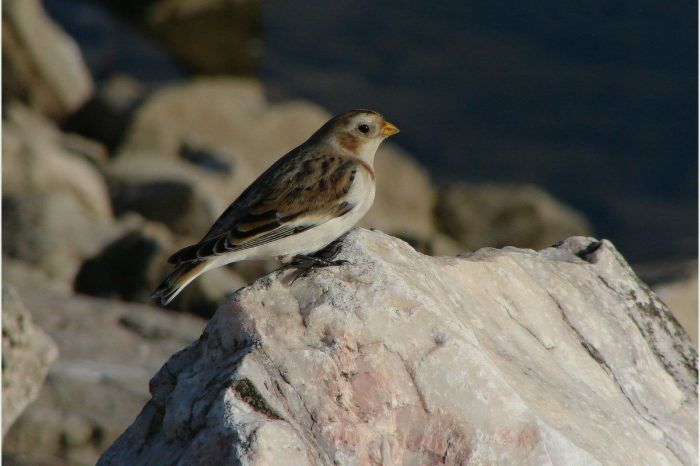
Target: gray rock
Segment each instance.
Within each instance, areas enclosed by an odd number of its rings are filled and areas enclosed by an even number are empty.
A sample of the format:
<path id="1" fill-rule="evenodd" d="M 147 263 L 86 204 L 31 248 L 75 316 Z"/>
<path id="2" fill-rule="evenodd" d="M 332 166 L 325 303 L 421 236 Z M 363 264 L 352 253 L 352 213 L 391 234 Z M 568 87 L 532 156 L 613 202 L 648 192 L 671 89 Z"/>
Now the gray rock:
<path id="1" fill-rule="evenodd" d="M 96 167 L 101 169 L 105 165 L 108 160 L 109 156 L 107 148 L 101 143 L 76 133 L 64 133 L 61 139 L 62 146 L 67 150 L 78 155 Z"/>
<path id="2" fill-rule="evenodd" d="M 99 141 L 112 151 L 118 147 L 131 122 L 133 112 L 151 89 L 130 75 L 114 74 L 102 80 L 91 99 L 69 118 L 62 126 L 68 130 Z M 121 23 L 109 23 L 113 13 L 106 13 L 100 4 L 72 4 L 77 11 L 75 17 L 91 13 L 90 9 L 97 10 L 93 27 L 100 28 L 99 22 L 105 22 L 104 26 L 110 29 L 112 37 L 119 37 L 119 41 L 109 40 L 107 35 L 100 37 L 107 42 L 106 47 L 129 48 L 134 49 L 138 45 L 123 39 L 134 31 Z M 106 67 L 113 71 L 125 62 L 117 57 L 119 52 L 115 50 L 107 50 L 103 48 L 93 54 L 99 57 L 97 68 Z M 159 67 L 147 58 L 142 57 L 149 66 L 140 65 L 132 54 L 128 63 L 130 67 L 135 67 L 148 73 Z M 91 41 L 89 44 L 85 42 L 80 43 L 82 50 L 99 49 L 100 45 Z M 138 46 L 141 53 L 149 48 L 141 41 Z M 98 69 L 92 71 L 98 75 L 106 71 Z M 165 53 L 158 49 L 156 55 Z M 172 80 L 183 78 L 171 76 Z M 62 15 L 70 15 L 65 10 Z M 106 54 L 110 59 L 104 60 Z M 127 29 L 118 32 L 117 29 Z"/>
<path id="3" fill-rule="evenodd" d="M 105 236 L 105 224 L 98 223 L 71 194 L 60 191 L 54 193 L 44 192 L 27 194 L 22 196 L 4 195 L 2 205 L 3 212 L 2 227 L 3 252 L 15 258 L 28 262 L 45 271 L 51 276 L 67 281 L 72 281 L 83 257 L 87 257 L 97 249 Z"/>
<path id="4" fill-rule="evenodd" d="M 163 223 L 169 227 L 175 234 L 195 236 L 207 231 L 213 220 L 212 215 L 208 215 L 206 199 L 198 195 L 196 187 L 184 181 L 174 180 L 166 180 L 162 181 L 148 181 L 140 183 L 127 182 L 118 187 L 114 186 L 112 190 L 112 196 L 115 214 L 119 215 L 126 212 L 135 212 L 147 219 Z"/>
<path id="5" fill-rule="evenodd" d="M 52 275 L 71 282 L 82 259 L 96 252 L 115 232 L 108 191 L 103 178 L 95 164 L 63 146 L 63 135 L 53 124 L 18 104 L 9 104 L 6 117 L 3 121 L 3 156 L 2 160 L 3 192 L 3 253 L 34 264 Z"/>
<path id="6" fill-rule="evenodd" d="M 2 454 L 25 462 L 19 464 L 52 464 L 58 459 L 64 464 L 94 464 L 100 455 L 135 418 L 141 407 L 148 399 L 148 379 L 171 354 L 196 339 L 201 333 L 205 321 L 182 313 L 174 313 L 148 306 L 122 303 L 89 297 L 57 294 L 19 283 L 15 285 L 21 298 L 32 311 L 34 321 L 48 333 L 58 345 L 60 354 L 35 402 L 26 409 L 5 435 Z M 9 272 L 8 277 L 18 276 Z"/>
<path id="7" fill-rule="evenodd" d="M 193 238 L 203 236 L 217 217 L 234 198 L 235 192 L 229 185 L 232 180 L 231 175 L 223 173 L 212 173 L 183 159 L 158 156 L 148 152 L 138 154 L 132 153 L 128 156 L 120 156 L 109 163 L 105 169 L 116 214 L 136 212 L 147 219 L 163 223 L 175 233 Z"/>
<path id="8" fill-rule="evenodd" d="M 108 298 L 116 298 L 128 301 L 150 302 L 149 295 L 163 276 L 169 251 L 174 249 L 171 235 L 162 225 L 144 222 L 139 227 L 129 231 L 108 245 L 96 255 L 85 261 L 76 275 L 74 287 L 75 292 Z"/>
<path id="9" fill-rule="evenodd" d="M 76 43 L 46 14 L 40 0 L 7 0 L 2 4 L 3 30 L 3 63 L 6 69 L 3 73 L 3 91 L 8 90 L 9 95 L 20 98 L 34 109 L 53 117 L 63 117 L 72 113 L 88 100 L 93 91 L 93 82 Z"/>
<path id="10" fill-rule="evenodd" d="M 435 214 L 439 229 L 456 240 L 467 249 L 476 249 L 482 247 L 503 247 L 509 245 L 538 249 L 547 247 L 569 236 L 590 234 L 592 230 L 590 224 L 583 214 L 557 200 L 537 186 L 531 185 L 485 184 L 471 184 L 461 183 L 439 189 L 435 206 Z"/>
<path id="11" fill-rule="evenodd" d="M 164 276 L 172 271 L 172 266 L 167 263 L 167 258 L 177 249 L 175 239 L 164 226 L 158 223 L 141 221 L 136 225 L 128 230 L 121 236 L 107 245 L 96 255 L 87 259 L 81 266 L 74 281 L 74 290 L 79 293 L 106 298 L 112 298 L 149 304 L 156 303 L 149 295 L 162 280 Z M 205 317 L 211 317 L 220 303 L 236 290 L 246 284 L 242 278 L 225 266 L 209 272 L 191 284 L 169 307 L 190 312 Z"/>
<path id="12" fill-rule="evenodd" d="M 239 291 L 219 309 L 198 341 L 173 356 L 150 381 L 152 397 L 126 432 L 102 456 L 98 464 L 496 464 L 694 464 L 697 459 L 697 350 L 663 304 L 635 275 L 610 242 L 578 237 L 539 252 L 517 248 L 485 249 L 459 257 L 429 257 L 417 253 L 404 242 L 378 232 L 357 229 L 348 234 L 338 256 L 349 263 L 314 271 L 300 278 L 295 270 L 280 270 Z"/>
<path id="13" fill-rule="evenodd" d="M 6 110 L 7 114 L 3 122 L 3 193 L 20 193 L 42 191 L 69 191 L 85 208 L 87 213 L 97 218 L 111 218 L 111 210 L 109 198 L 103 178 L 95 163 L 87 161 L 84 156 L 78 154 L 72 137 L 65 135 L 50 121 L 33 112 L 28 108 L 16 103 L 10 103 Z"/>
<path id="14" fill-rule="evenodd" d="M 21 413 L 37 396 L 47 374 L 50 366 L 58 356 L 57 348 L 51 338 L 33 323 L 30 314 L 13 288 L 3 285 L 2 290 L 2 307 L 3 311 L 2 326 L 2 432 L 3 436 Z"/>

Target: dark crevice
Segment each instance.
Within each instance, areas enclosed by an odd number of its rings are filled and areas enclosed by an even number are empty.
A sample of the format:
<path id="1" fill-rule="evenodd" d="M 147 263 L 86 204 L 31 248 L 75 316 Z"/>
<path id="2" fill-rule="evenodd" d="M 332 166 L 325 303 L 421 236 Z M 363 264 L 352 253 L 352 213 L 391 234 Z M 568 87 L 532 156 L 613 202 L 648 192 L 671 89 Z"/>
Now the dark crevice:
<path id="1" fill-rule="evenodd" d="M 575 255 L 589 263 L 595 263 L 595 260 L 590 260 L 589 256 L 595 252 L 604 244 L 600 241 L 592 241 L 588 246 L 583 249 L 579 251 L 575 252 Z"/>
<path id="2" fill-rule="evenodd" d="M 232 388 L 240 395 L 241 399 L 249 405 L 256 411 L 261 413 L 272 419 L 282 420 L 283 418 L 275 409 L 270 406 L 254 385 L 249 379 L 241 379 L 233 383 Z"/>
<path id="3" fill-rule="evenodd" d="M 520 322 L 517 318 L 512 315 L 510 311 L 506 306 L 502 306 L 502 307 L 508 315 L 512 321 L 513 321 L 520 327 L 533 337 L 541 346 L 548 350 L 552 349 L 552 346 L 547 345 L 529 328 Z"/>

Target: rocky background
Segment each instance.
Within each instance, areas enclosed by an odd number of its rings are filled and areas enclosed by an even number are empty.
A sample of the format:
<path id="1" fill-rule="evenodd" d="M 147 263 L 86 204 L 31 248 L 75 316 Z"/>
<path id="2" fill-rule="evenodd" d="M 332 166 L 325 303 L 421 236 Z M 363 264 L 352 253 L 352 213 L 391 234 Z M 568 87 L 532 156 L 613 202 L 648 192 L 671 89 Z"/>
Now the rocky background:
<path id="1" fill-rule="evenodd" d="M 166 310 L 156 306 L 147 296 L 169 269 L 165 260 L 173 251 L 200 238 L 215 218 L 257 175 L 285 152 L 302 142 L 331 115 L 312 102 L 293 100 L 271 103 L 255 74 L 261 47 L 260 6 L 257 2 L 191 1 L 118 2 L 119 10 L 95 8 L 72 38 L 55 20 L 70 16 L 75 3 L 67 1 L 9 0 L 2 3 L 3 39 L 2 220 L 3 260 L 3 460 L 8 464 L 93 464 L 127 427 L 150 398 L 147 383 L 169 357 L 199 337 L 209 317 L 233 292 L 278 267 L 277 262 L 240 264 L 209 272 L 193 283 Z M 375 205 L 361 224 L 403 239 L 417 250 L 432 256 L 452 255 L 486 246 L 542 249 L 568 237 L 593 233 L 589 220 L 535 185 L 457 183 L 438 187 L 419 163 L 397 145 L 386 143 L 375 158 L 378 186 Z M 654 287 L 697 343 L 697 277 L 696 264 L 640 268 L 638 272 Z M 199 34 L 213 42 L 193 49 L 188 37 Z"/>

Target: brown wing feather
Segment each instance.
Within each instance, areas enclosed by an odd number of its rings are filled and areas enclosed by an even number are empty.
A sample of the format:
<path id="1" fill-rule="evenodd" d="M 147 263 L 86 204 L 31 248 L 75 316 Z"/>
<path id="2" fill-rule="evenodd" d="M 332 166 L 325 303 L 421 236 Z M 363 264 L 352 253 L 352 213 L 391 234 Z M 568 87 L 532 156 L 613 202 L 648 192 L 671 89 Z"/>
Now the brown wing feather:
<path id="1" fill-rule="evenodd" d="M 344 200 L 355 178 L 359 165 L 357 161 L 348 157 L 328 154 L 327 150 L 311 150 L 302 146 L 280 159 L 247 188 L 222 214 L 199 243 L 182 249 L 171 256 L 169 262 L 174 264 L 196 260 L 211 256 L 256 246 L 301 232 L 323 221 L 330 216 L 344 215 L 354 207 Z M 308 224 L 294 222 L 301 217 L 308 218 Z"/>

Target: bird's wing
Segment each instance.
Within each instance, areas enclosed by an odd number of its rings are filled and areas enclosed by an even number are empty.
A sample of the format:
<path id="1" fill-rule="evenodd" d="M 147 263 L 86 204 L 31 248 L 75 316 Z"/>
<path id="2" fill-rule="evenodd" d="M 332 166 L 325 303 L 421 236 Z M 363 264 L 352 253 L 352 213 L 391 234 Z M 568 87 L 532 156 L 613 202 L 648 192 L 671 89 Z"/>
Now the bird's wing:
<path id="1" fill-rule="evenodd" d="M 282 158 L 265 172 L 236 199 L 216 221 L 202 240 L 175 253 L 169 258 L 169 262 L 175 264 L 196 260 L 262 245 L 309 229 L 348 212 L 355 206 L 346 198 L 360 166 L 358 162 L 349 157 L 333 155 L 326 151 L 302 152 L 293 152 Z"/>

